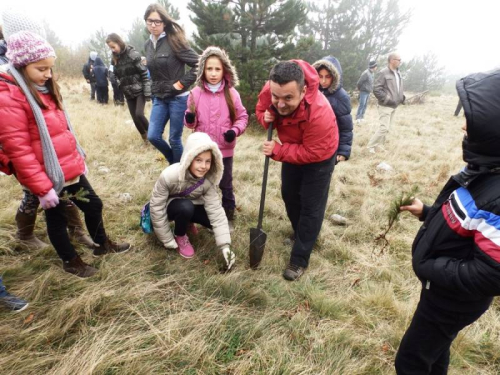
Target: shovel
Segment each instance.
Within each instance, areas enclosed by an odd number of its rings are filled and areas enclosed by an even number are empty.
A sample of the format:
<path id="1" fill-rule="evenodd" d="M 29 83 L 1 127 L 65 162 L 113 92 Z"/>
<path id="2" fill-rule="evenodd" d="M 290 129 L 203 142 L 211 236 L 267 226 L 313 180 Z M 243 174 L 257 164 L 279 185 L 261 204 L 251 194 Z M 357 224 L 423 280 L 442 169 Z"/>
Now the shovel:
<path id="1" fill-rule="evenodd" d="M 265 201 L 265 197 L 267 184 L 268 171 L 269 167 L 269 156 L 266 156 L 265 159 L 263 179 L 260 205 L 258 223 L 257 228 L 250 228 L 250 246 L 249 250 L 250 266 L 253 270 L 257 269 L 262 259 L 265 247 L 267 237 L 266 233 L 262 229 L 262 225 Z M 268 129 L 267 139 L 269 142 L 272 138 L 273 125 L 274 124 L 270 123 Z"/>

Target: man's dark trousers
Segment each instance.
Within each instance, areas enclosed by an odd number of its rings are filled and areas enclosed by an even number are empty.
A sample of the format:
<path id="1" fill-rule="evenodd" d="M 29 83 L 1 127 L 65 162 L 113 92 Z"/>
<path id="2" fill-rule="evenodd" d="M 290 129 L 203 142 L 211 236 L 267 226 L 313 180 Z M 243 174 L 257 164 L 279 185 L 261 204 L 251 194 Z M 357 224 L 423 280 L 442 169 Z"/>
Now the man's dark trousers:
<path id="1" fill-rule="evenodd" d="M 283 162 L 282 167 L 282 197 L 284 201 L 288 217 L 291 222 L 295 235 L 295 241 L 292 249 L 290 261 L 294 266 L 307 267 L 312 250 L 320 231 L 324 217 L 331 179 L 335 164 L 335 155 L 324 161 L 316 163 L 297 165 Z"/>

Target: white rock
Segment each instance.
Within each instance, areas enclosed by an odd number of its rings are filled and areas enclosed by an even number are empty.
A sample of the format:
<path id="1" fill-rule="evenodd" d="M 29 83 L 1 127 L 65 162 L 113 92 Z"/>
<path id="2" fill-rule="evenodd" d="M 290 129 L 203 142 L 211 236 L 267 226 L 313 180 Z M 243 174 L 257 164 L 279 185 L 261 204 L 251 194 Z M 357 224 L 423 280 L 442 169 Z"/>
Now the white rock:
<path id="1" fill-rule="evenodd" d="M 0 176 L 7 176 L 5 173 L 1 172 L 0 171 Z"/>
<path id="2" fill-rule="evenodd" d="M 128 202 L 132 201 L 132 196 L 128 193 L 124 193 L 120 194 L 120 200 L 123 202 Z"/>
<path id="3" fill-rule="evenodd" d="M 380 171 L 392 171 L 394 170 L 393 167 L 388 164 L 384 162 L 381 162 L 381 163 L 377 165 L 376 169 Z"/>
<path id="4" fill-rule="evenodd" d="M 98 168 L 98 172 L 101 173 L 105 174 L 110 172 L 109 168 L 102 166 Z"/>
<path id="5" fill-rule="evenodd" d="M 126 123 L 125 124 L 130 126 L 134 124 L 133 121 L 134 120 L 128 120 L 124 122 Z"/>
<path id="6" fill-rule="evenodd" d="M 337 214 L 334 214 L 330 216 L 330 220 L 331 220 L 333 224 L 337 225 L 341 225 L 342 226 L 347 225 L 347 220 L 346 218 L 342 216 Z"/>

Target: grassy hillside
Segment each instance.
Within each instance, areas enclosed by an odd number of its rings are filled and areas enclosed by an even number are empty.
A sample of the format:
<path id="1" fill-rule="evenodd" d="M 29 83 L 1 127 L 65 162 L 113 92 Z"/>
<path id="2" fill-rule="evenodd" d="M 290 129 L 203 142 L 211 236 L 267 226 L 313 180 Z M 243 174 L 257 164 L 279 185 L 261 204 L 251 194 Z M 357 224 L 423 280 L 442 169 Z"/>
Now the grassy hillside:
<path id="1" fill-rule="evenodd" d="M 138 227 L 139 213 L 160 173 L 167 165 L 153 147 L 144 146 L 131 121 L 126 107 L 100 106 L 89 101 L 86 87 L 77 81 L 62 83 L 70 116 L 88 156 L 91 183 L 104 202 L 106 228 L 113 238 L 132 242 L 135 248 L 126 254 L 94 259 L 88 249 L 78 248 L 84 259 L 99 268 L 99 275 L 84 281 L 64 272 L 53 248 L 38 252 L 19 247 L 14 238 L 15 228 L 14 216 L 22 194 L 14 178 L 0 177 L 0 268 L 9 291 L 30 300 L 31 306 L 20 314 L 0 311 L 0 369 L 2 374 L 370 374 L 392 374 L 394 357 L 402 335 L 409 323 L 419 295 L 419 284 L 411 268 L 410 245 L 420 224 L 406 213 L 388 235 L 390 245 L 383 251 L 373 240 L 385 229 L 387 209 L 399 193 L 419 184 L 421 199 L 430 204 L 450 175 L 461 167 L 462 118 L 452 117 L 457 101 L 455 96 L 431 97 L 425 105 L 398 108 L 396 124 L 390 134 L 386 152 L 374 155 L 367 153 L 365 147 L 376 126 L 377 109 L 369 106 L 365 123 L 356 126 L 351 159 L 336 166 L 331 186 L 326 218 L 337 213 L 348 218 L 348 226 L 336 226 L 326 219 L 306 274 L 297 282 L 289 283 L 280 275 L 288 260 L 290 246 L 282 243 L 291 231 L 280 195 L 280 164 L 271 162 L 264 226 L 269 238 L 261 270 L 253 271 L 248 268 L 249 227 L 256 226 L 263 162 L 260 146 L 266 135 L 255 126 L 239 138 L 234 164 L 234 179 L 238 208 L 236 230 L 233 236 L 233 248 L 238 257 L 235 270 L 228 274 L 219 273 L 222 258 L 210 233 L 203 229 L 192 241 L 198 254 L 193 260 L 185 260 L 172 251 L 164 249 L 153 236 L 144 235 Z M 453 346 L 450 375 L 495 374 L 500 372 L 499 305 L 495 304 L 477 323 L 460 333 Z M 47 242 L 44 218 L 40 213 L 36 233 Z M 375 168 L 382 160 L 392 166 L 394 171 L 382 172 Z M 131 194 L 132 200 L 123 199 L 123 193 Z M 109 168 L 109 173 L 103 173 L 101 167 Z"/>

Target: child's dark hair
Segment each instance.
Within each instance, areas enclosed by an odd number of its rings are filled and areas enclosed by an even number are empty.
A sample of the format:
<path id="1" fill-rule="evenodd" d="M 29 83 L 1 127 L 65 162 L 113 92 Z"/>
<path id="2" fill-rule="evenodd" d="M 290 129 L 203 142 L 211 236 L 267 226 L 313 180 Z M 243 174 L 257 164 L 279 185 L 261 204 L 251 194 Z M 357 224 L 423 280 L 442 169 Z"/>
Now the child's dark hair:
<path id="1" fill-rule="evenodd" d="M 176 53 L 177 52 L 183 49 L 186 49 L 190 46 L 186 38 L 185 33 L 182 27 L 171 17 L 163 6 L 157 3 L 153 3 L 148 6 L 144 15 L 144 20 L 146 21 L 150 14 L 154 12 L 157 12 L 163 22 L 165 32 L 167 36 L 167 40 Z"/>
<path id="2" fill-rule="evenodd" d="M 304 88 L 305 84 L 305 80 L 303 71 L 298 64 L 292 61 L 284 61 L 280 62 L 273 67 L 270 73 L 269 79 L 274 82 L 280 85 L 284 85 L 288 83 L 293 81 L 297 82 L 300 91 Z"/>
<path id="3" fill-rule="evenodd" d="M 26 65 L 18 69 L 22 76 L 23 76 L 24 80 L 28 87 L 31 94 L 41 109 L 49 109 L 43 102 L 35 85 L 31 80 L 28 75 L 26 71 Z M 45 85 L 49 91 L 49 93 L 54 101 L 56 106 L 59 110 L 63 110 L 62 97 L 60 93 L 59 85 L 55 81 L 53 76 L 48 79 Z"/>
<path id="4" fill-rule="evenodd" d="M 107 45 L 109 42 L 113 42 L 117 44 L 120 48 L 120 52 L 122 52 L 126 49 L 126 45 L 122 38 L 117 34 L 116 33 L 112 33 L 108 35 L 105 41 Z M 112 58 L 114 63 L 116 64 L 117 60 L 117 56 L 113 53 L 113 54 Z"/>

